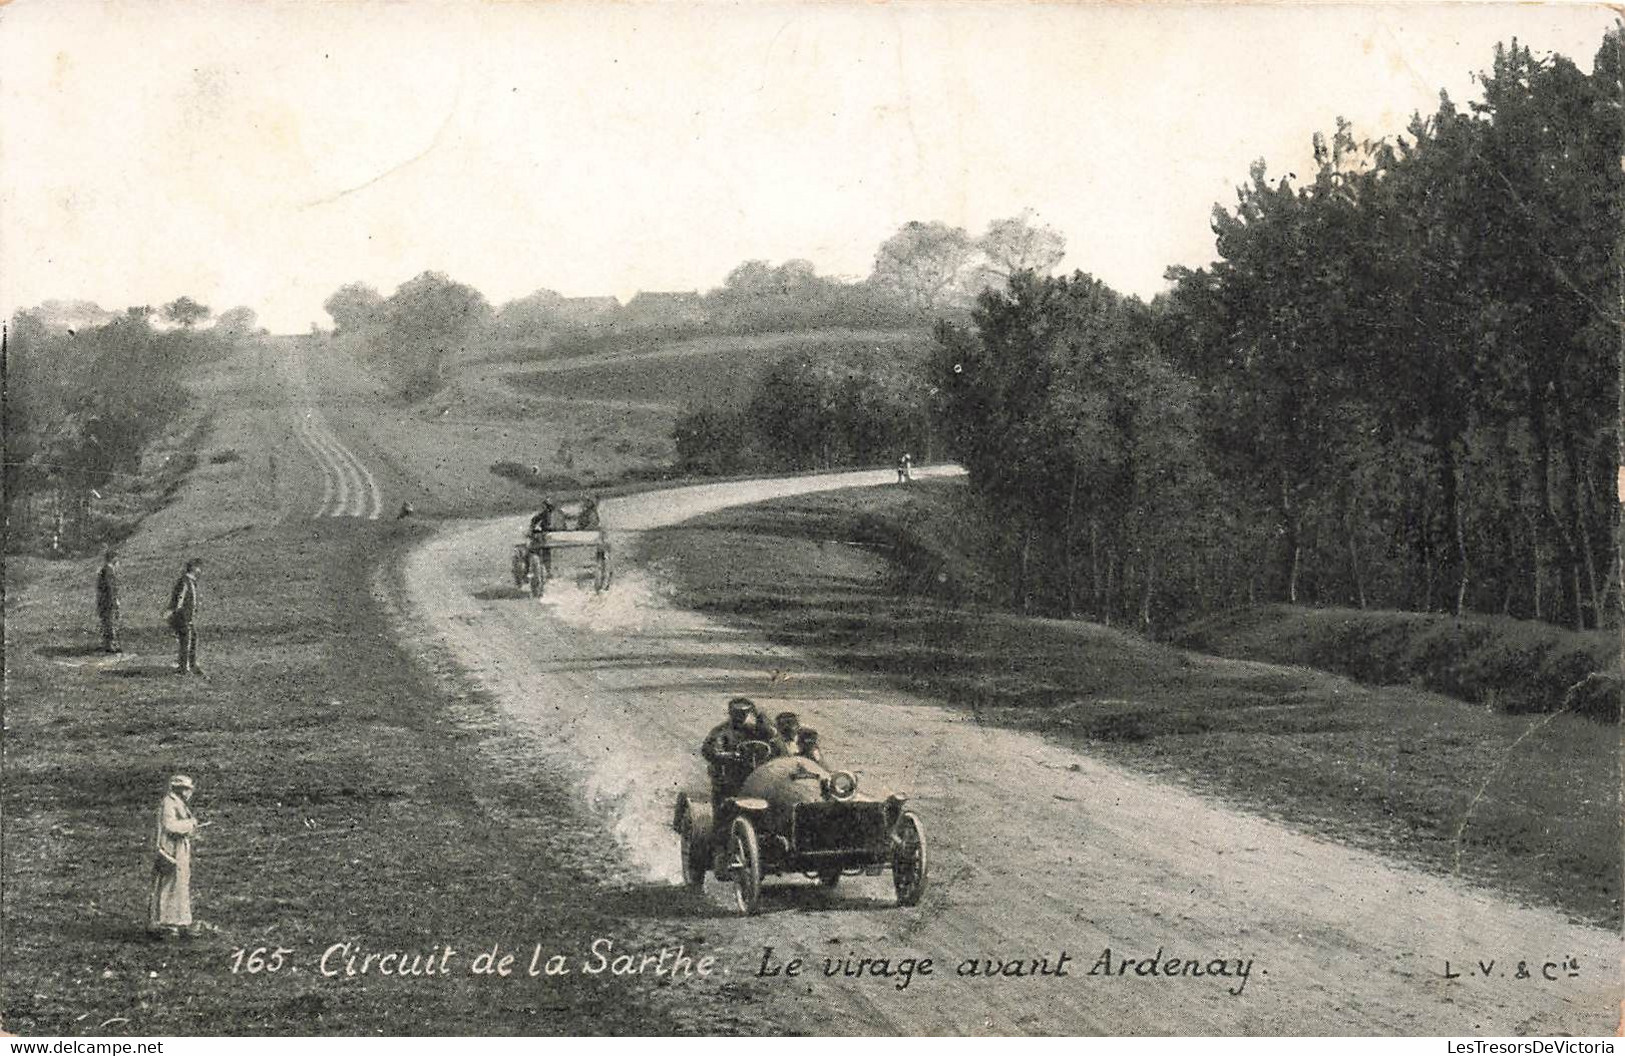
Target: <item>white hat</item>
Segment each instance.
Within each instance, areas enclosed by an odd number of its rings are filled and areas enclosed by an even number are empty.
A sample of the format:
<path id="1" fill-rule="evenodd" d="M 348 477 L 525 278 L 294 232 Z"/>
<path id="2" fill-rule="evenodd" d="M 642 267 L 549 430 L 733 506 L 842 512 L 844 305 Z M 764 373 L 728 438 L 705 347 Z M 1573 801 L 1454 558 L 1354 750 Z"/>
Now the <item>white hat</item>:
<path id="1" fill-rule="evenodd" d="M 169 782 L 169 788 L 180 788 L 188 790 L 192 790 L 194 786 L 193 780 L 190 776 L 182 774 L 177 774 L 172 776 Z"/>

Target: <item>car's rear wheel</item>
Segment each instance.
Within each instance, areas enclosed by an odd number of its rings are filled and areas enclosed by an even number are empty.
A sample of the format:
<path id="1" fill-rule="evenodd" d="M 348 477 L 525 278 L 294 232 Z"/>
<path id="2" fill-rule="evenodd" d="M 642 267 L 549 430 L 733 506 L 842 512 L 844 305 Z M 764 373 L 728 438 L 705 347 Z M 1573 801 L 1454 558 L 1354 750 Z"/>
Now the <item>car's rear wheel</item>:
<path id="1" fill-rule="evenodd" d="M 608 590 L 612 579 L 612 570 L 609 556 L 607 552 L 600 552 L 597 557 L 597 567 L 595 585 L 595 589 L 599 594 Z"/>
<path id="2" fill-rule="evenodd" d="M 758 842 L 754 827 L 747 818 L 737 818 L 732 825 L 730 840 L 730 872 L 736 887 L 736 899 L 740 911 L 748 915 L 755 915 L 759 909 L 761 882 L 761 874 Z"/>
<path id="3" fill-rule="evenodd" d="M 532 598 L 542 598 L 545 588 L 546 575 L 544 563 L 539 555 L 533 554 L 528 559 L 529 586 Z"/>
<path id="4" fill-rule="evenodd" d="M 923 826 L 915 814 L 904 812 L 899 819 L 894 834 L 892 861 L 894 886 L 899 904 L 905 906 L 916 906 L 923 895 L 927 873 L 927 846 Z"/>

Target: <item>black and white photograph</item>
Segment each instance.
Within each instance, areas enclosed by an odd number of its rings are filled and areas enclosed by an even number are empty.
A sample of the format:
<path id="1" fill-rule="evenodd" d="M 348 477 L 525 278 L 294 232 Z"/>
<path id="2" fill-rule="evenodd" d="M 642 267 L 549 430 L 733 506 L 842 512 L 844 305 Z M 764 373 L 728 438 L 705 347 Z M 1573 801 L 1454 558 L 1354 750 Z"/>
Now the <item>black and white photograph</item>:
<path id="1" fill-rule="evenodd" d="M 0 738 L 0 1036 L 19 1039 L 1092 1036 L 1498 1038 L 1614 1038 L 1622 1029 L 1621 510 L 1625 359 L 1625 25 L 1617 8 L 1581 3 L 643 2 L 13 0 L 0 4 L 0 315 L 3 319 L 4 678 Z"/>

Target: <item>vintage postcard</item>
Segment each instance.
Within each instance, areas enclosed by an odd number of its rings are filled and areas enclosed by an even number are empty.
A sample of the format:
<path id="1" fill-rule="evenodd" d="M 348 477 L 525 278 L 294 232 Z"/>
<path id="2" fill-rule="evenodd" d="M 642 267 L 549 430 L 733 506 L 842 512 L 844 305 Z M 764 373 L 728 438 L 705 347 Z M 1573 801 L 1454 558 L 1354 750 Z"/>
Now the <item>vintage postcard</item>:
<path id="1" fill-rule="evenodd" d="M 12 1035 L 704 1035 L 1613 1036 L 1620 1024 L 1620 377 L 1625 328 L 1625 34 L 1615 10 L 1584 4 L 574 3 L 12 2 L 0 7 L 0 304 L 4 317 L 5 546 L 0 1028 Z"/>

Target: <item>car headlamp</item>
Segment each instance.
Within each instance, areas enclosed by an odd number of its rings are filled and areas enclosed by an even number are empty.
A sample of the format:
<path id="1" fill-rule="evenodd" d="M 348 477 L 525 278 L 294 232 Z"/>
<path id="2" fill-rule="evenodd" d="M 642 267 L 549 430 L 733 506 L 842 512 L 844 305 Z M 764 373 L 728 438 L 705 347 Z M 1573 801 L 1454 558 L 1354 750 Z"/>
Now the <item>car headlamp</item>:
<path id="1" fill-rule="evenodd" d="M 858 783 L 856 777 L 850 771 L 840 770 L 831 775 L 829 782 L 829 792 L 832 799 L 839 800 L 848 800 L 855 795 Z"/>

